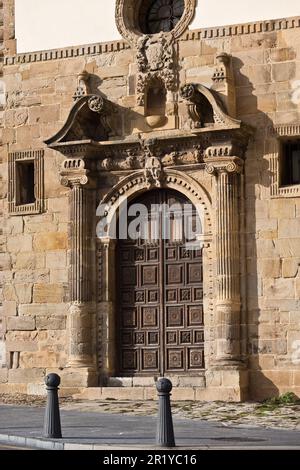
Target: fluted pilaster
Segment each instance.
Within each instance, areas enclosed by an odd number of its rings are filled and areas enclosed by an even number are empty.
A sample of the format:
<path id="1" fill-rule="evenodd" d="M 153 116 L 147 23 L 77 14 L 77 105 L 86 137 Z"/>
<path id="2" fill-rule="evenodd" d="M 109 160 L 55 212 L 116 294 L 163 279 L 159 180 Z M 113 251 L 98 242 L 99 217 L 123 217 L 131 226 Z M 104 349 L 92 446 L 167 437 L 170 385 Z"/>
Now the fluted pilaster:
<path id="1" fill-rule="evenodd" d="M 64 162 L 61 174 L 61 183 L 71 188 L 70 199 L 71 235 L 71 261 L 70 284 L 70 296 L 71 304 L 69 312 L 69 354 L 68 367 L 92 367 L 94 362 L 93 355 L 94 338 L 92 333 L 95 325 L 95 308 L 92 303 L 91 267 L 90 258 L 91 247 L 89 246 L 91 241 L 89 215 L 91 199 L 89 188 L 88 170 L 86 170 L 84 161 L 80 159 L 72 159 Z"/>
<path id="2" fill-rule="evenodd" d="M 206 168 L 209 173 L 215 175 L 216 179 L 216 261 L 217 287 L 216 312 L 217 325 L 216 330 L 216 361 L 231 364 L 240 360 L 240 255 L 239 232 L 239 182 L 242 163 L 240 159 L 233 159 L 229 161 L 218 162 L 209 164 Z"/>

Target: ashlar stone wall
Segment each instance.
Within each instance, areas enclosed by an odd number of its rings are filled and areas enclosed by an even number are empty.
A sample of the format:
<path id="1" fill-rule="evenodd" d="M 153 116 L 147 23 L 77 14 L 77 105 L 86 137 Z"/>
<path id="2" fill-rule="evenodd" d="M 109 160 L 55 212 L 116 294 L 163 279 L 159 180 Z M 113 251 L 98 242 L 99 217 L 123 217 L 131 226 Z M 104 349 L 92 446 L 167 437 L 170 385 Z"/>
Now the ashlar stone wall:
<path id="1" fill-rule="evenodd" d="M 32 392 L 49 370 L 63 369 L 67 362 L 67 315 L 69 300 L 68 278 L 70 262 L 70 222 L 68 196 L 70 190 L 60 185 L 59 172 L 63 156 L 46 148 L 44 141 L 60 130 L 69 113 L 77 85 L 77 76 L 85 70 L 92 75 L 92 87 L 99 90 L 123 110 L 129 109 L 137 113 L 135 90 L 137 68 L 134 51 L 123 41 L 113 43 L 20 55 L 7 54 L 4 62 L 5 104 L 1 112 L 2 134 L 0 152 L 0 267 L 0 323 L 1 327 L 0 340 L 0 391 L 15 391 Z M 243 350 L 250 368 L 249 396 L 255 399 L 291 390 L 300 395 L 300 188 L 296 186 L 284 192 L 278 182 L 279 151 L 278 136 L 300 136 L 300 17 L 286 20 L 187 32 L 178 42 L 180 83 L 199 83 L 211 87 L 216 54 L 222 50 L 232 55 L 237 96 L 236 117 L 257 129 L 247 152 L 244 181 L 244 204 L 241 200 L 241 212 L 246 214 L 242 244 L 241 280 L 242 284 L 242 310 Z M 44 185 L 45 211 L 39 214 L 10 216 L 8 212 L 8 166 L 9 152 L 44 149 Z M 85 386 L 61 370 L 65 387 Z M 178 102 L 178 127 L 184 128 L 184 103 Z M 123 137 L 130 132 L 124 110 L 122 131 Z"/>

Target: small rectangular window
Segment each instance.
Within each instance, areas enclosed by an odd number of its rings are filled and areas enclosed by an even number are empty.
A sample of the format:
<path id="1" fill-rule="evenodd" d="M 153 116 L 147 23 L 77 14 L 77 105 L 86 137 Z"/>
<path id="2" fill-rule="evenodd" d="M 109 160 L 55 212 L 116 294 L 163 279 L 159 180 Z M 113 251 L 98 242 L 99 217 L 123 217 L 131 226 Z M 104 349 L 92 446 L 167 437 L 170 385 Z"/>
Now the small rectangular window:
<path id="1" fill-rule="evenodd" d="M 9 162 L 8 169 L 8 208 L 10 215 L 25 215 L 42 213 L 45 207 L 44 204 L 44 149 L 34 150 L 20 151 L 9 153 L 8 158 Z"/>
<path id="2" fill-rule="evenodd" d="M 22 205 L 31 204 L 35 202 L 35 176 L 34 161 L 27 160 L 29 161 L 18 161 L 16 164 L 16 205 Z"/>
<path id="3" fill-rule="evenodd" d="M 296 185 L 300 184 L 300 139 L 290 139 L 282 142 L 280 171 L 281 175 L 280 180 L 280 186 L 287 186 Z"/>

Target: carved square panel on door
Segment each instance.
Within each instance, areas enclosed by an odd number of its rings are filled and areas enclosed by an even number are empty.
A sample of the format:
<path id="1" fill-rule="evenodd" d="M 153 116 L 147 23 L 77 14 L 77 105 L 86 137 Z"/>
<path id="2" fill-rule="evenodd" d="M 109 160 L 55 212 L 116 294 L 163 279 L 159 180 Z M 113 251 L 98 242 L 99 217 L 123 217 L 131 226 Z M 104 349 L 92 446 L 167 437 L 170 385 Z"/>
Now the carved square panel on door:
<path id="1" fill-rule="evenodd" d="M 150 248 L 152 249 L 148 249 L 148 260 L 151 261 L 158 261 L 159 257 L 159 249 L 157 248 Z"/>
<path id="2" fill-rule="evenodd" d="M 158 345 L 159 343 L 159 336 L 158 332 L 149 332 L 148 335 L 148 345 Z"/>
<path id="3" fill-rule="evenodd" d="M 121 253 L 121 260 L 124 262 L 129 262 L 131 259 L 131 252 L 130 248 L 126 249 L 123 249 Z"/>
<path id="4" fill-rule="evenodd" d="M 156 266 L 143 266 L 142 269 L 142 284 L 143 286 L 156 285 L 158 281 L 158 267 Z"/>
<path id="5" fill-rule="evenodd" d="M 132 346 L 133 344 L 132 336 L 132 332 L 123 332 L 122 337 L 122 344 L 125 346 Z"/>
<path id="6" fill-rule="evenodd" d="M 197 263 L 193 264 L 188 264 L 188 279 L 189 283 L 201 283 L 202 281 L 202 267 L 200 263 Z"/>
<path id="7" fill-rule="evenodd" d="M 180 301 L 186 302 L 187 301 L 191 301 L 191 290 L 189 289 L 180 289 Z"/>
<path id="8" fill-rule="evenodd" d="M 189 349 L 189 368 L 192 369 L 200 369 L 204 367 L 204 353 L 203 349 Z"/>
<path id="9" fill-rule="evenodd" d="M 184 307 L 182 306 L 167 306 L 167 326 L 170 327 L 178 326 L 183 326 L 183 321 Z"/>
<path id="10" fill-rule="evenodd" d="M 133 291 L 131 290 L 129 291 L 122 291 L 121 296 L 121 300 L 123 304 L 132 304 L 134 299 Z"/>
<path id="11" fill-rule="evenodd" d="M 151 302 L 155 303 L 159 301 L 159 291 L 157 290 L 149 290 L 148 293 L 148 301 Z"/>
<path id="12" fill-rule="evenodd" d="M 135 370 L 137 367 L 137 351 L 133 350 L 123 350 L 122 355 L 122 361 L 123 369 L 126 370 Z"/>
<path id="13" fill-rule="evenodd" d="M 142 310 L 142 326 L 145 327 L 158 327 L 158 309 L 155 307 L 143 307 Z"/>
<path id="14" fill-rule="evenodd" d="M 135 294 L 135 302 L 140 303 L 144 303 L 145 301 L 145 292 L 143 291 L 136 291 Z"/>
<path id="15" fill-rule="evenodd" d="M 122 283 L 124 286 L 135 286 L 137 281 L 136 270 L 136 268 L 132 266 L 123 266 L 121 271 L 121 275 Z"/>
<path id="16" fill-rule="evenodd" d="M 202 343 L 204 342 L 204 331 L 196 331 L 194 332 L 195 336 L 195 341 L 194 339 L 195 344 Z"/>
<path id="17" fill-rule="evenodd" d="M 176 248 L 167 248 L 166 251 L 166 259 L 169 260 L 175 261 L 177 259 L 176 254 Z"/>
<path id="18" fill-rule="evenodd" d="M 193 258 L 195 259 L 199 259 L 202 264 L 202 250 L 200 249 L 198 250 L 193 250 Z"/>
<path id="19" fill-rule="evenodd" d="M 145 333 L 139 332 L 134 334 L 135 341 L 135 345 L 145 345 Z"/>
<path id="20" fill-rule="evenodd" d="M 137 325 L 137 313 L 135 308 L 123 308 L 121 312 L 122 320 L 122 326 L 125 328 L 129 328 L 136 327 Z"/>
<path id="21" fill-rule="evenodd" d="M 202 301 L 203 299 L 203 289 L 201 288 L 193 288 L 193 294 L 194 292 L 193 298 L 194 296 L 193 300 L 196 301 Z"/>
<path id="22" fill-rule="evenodd" d="M 169 370 L 183 369 L 184 365 L 184 353 L 183 349 L 167 349 L 167 366 Z"/>
<path id="23" fill-rule="evenodd" d="M 168 302 L 177 302 L 177 289 L 167 289 L 166 294 L 167 303 Z"/>
<path id="24" fill-rule="evenodd" d="M 144 250 L 140 249 L 136 249 L 135 252 L 134 257 L 136 262 L 137 261 L 145 261 L 145 255 Z"/>
<path id="25" fill-rule="evenodd" d="M 191 259 L 192 254 L 192 250 L 190 250 L 185 247 L 181 247 L 180 250 L 180 258 L 183 259 Z"/>
<path id="26" fill-rule="evenodd" d="M 191 344 L 192 342 L 192 331 L 183 331 L 181 332 L 180 333 L 180 340 L 181 344 Z"/>
<path id="27" fill-rule="evenodd" d="M 157 370 L 158 368 L 158 351 L 156 350 L 144 349 L 142 352 L 142 357 L 143 369 L 150 370 Z"/>
<path id="28" fill-rule="evenodd" d="M 203 307 L 202 305 L 194 306 L 190 306 L 192 305 L 188 306 L 188 320 L 189 326 L 202 325 L 203 325 Z"/>
<path id="29" fill-rule="evenodd" d="M 183 265 L 175 264 L 170 264 L 168 265 L 167 266 L 167 283 L 168 285 L 175 284 L 181 284 L 183 281 Z"/>
<path id="30" fill-rule="evenodd" d="M 166 336 L 167 340 L 166 341 L 167 345 L 172 345 L 177 344 L 177 332 L 175 331 L 171 331 L 173 332 L 167 332 Z"/>

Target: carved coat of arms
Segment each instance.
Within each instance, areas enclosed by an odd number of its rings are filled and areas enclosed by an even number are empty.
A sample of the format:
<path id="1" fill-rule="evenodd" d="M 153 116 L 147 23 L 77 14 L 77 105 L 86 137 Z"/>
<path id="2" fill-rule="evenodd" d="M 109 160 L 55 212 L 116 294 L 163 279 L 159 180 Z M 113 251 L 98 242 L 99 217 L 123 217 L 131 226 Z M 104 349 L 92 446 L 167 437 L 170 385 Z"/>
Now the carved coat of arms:
<path id="1" fill-rule="evenodd" d="M 162 33 L 154 36 L 145 35 L 138 41 L 137 65 L 138 63 L 137 92 L 137 98 L 139 106 L 144 104 L 144 93 L 147 86 L 152 79 L 159 79 L 164 83 L 167 90 L 173 90 L 176 84 L 176 78 L 174 58 L 174 39 L 171 35 L 167 35 Z"/>

